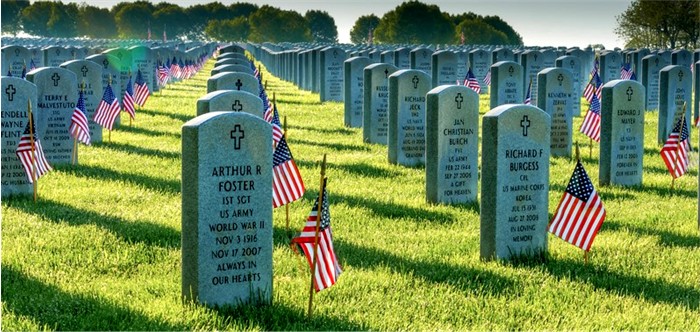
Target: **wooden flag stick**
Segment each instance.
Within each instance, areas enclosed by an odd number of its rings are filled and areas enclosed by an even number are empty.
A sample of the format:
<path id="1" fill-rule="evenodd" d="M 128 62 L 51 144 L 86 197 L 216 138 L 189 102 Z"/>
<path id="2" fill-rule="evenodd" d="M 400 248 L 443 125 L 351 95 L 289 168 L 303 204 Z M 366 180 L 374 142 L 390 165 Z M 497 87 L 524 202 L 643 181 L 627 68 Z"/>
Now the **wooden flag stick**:
<path id="1" fill-rule="evenodd" d="M 312 263 L 311 274 L 311 279 L 309 295 L 308 312 L 308 318 L 310 319 L 312 316 L 314 288 L 315 272 L 317 267 L 318 241 L 318 236 L 322 214 L 323 199 L 325 184 L 326 155 L 326 154 L 324 154 L 323 159 L 321 166 L 320 181 L 320 189 L 319 194 L 317 212 L 317 218 L 315 230 L 313 257 Z"/>
<path id="2" fill-rule="evenodd" d="M 108 133 L 108 142 L 112 143 L 111 142 L 111 130 L 109 130 Z"/>
<path id="3" fill-rule="evenodd" d="M 34 134 L 33 117 L 32 113 L 31 102 L 28 97 L 28 113 L 30 132 L 31 157 L 31 161 L 32 167 L 31 173 L 33 188 L 33 199 L 35 203 L 37 200 L 37 182 L 38 180 L 36 174 L 36 162 L 35 155 L 36 151 L 35 149 Z"/>
<path id="4" fill-rule="evenodd" d="M 286 231 L 288 234 L 289 230 L 289 219 L 290 221 L 289 212 L 289 205 L 292 203 L 290 202 L 286 204 L 285 203 L 286 217 Z M 287 136 L 287 125 L 286 116 L 284 117 L 283 132 L 284 130 L 283 136 L 286 142 Z M 275 99 L 274 94 L 273 92 L 273 100 Z"/>
<path id="5" fill-rule="evenodd" d="M 580 154 L 579 145 L 577 141 L 576 140 L 575 147 L 575 157 L 577 162 L 581 161 L 580 160 Z"/>
<path id="6" fill-rule="evenodd" d="M 589 158 L 593 159 L 592 158 L 592 153 L 593 139 L 591 138 L 590 137 L 589 153 Z"/>
<path id="7" fill-rule="evenodd" d="M 77 143 L 77 139 L 74 138 L 73 141 L 73 151 L 71 157 L 71 164 L 74 165 L 75 165 L 77 152 L 78 147 Z"/>
<path id="8" fill-rule="evenodd" d="M 589 259 L 589 255 L 588 251 L 584 250 L 584 264 L 587 265 L 588 265 Z"/>

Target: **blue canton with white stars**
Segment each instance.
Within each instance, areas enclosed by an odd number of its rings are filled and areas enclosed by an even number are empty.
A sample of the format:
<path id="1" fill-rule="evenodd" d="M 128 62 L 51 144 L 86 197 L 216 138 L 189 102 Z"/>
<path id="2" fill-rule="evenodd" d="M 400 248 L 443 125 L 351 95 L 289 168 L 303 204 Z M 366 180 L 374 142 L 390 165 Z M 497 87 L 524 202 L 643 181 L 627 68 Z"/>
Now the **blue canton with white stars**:
<path id="1" fill-rule="evenodd" d="M 568 185 L 565 191 L 570 194 L 583 201 L 587 201 L 591 195 L 593 191 L 593 185 L 585 170 L 579 160 L 576 166 L 574 172 Z"/>

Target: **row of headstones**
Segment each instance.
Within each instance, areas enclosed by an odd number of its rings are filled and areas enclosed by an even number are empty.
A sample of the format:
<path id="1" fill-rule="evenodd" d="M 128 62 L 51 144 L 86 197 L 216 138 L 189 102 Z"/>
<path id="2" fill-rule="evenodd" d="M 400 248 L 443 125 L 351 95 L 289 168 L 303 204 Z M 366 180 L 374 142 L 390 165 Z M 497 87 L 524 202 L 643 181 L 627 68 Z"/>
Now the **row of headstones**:
<path id="1" fill-rule="evenodd" d="M 251 66 L 242 49 L 232 46 L 221 50 L 211 76 L 207 82 L 207 94 L 197 101 L 197 117 L 184 124 L 182 130 L 182 231 L 182 297 L 212 306 L 235 306 L 245 303 L 269 303 L 272 298 L 272 255 L 273 251 L 272 196 L 272 132 L 270 124 L 263 119 L 263 102 L 259 95 L 261 86 L 257 78 L 250 74 Z"/>
<path id="2" fill-rule="evenodd" d="M 346 62 L 346 80 L 345 125 L 349 127 L 363 127 L 363 141 L 370 143 L 387 144 L 389 136 L 391 104 L 393 100 L 401 104 L 404 99 L 396 96 L 389 78 L 399 69 L 389 64 L 373 64 L 363 67 L 369 62 L 364 58 L 352 58 Z M 553 116 L 553 154 L 562 156 L 571 154 L 572 128 L 572 117 L 580 115 L 580 95 L 575 92 L 573 75 L 564 68 L 547 68 L 539 72 L 533 83 L 539 82 L 532 92 L 533 105 L 539 106 Z M 680 114 L 684 102 L 690 105 L 692 94 L 692 85 L 690 72 L 686 67 L 670 65 L 660 70 L 659 81 L 655 86 L 662 93 L 656 93 L 659 111 L 658 142 L 665 141 L 674 123 L 672 114 Z M 518 64 L 507 60 L 492 65 L 492 92 L 490 96 L 490 109 L 500 105 L 524 102 L 523 67 Z M 421 82 L 424 94 L 435 85 L 431 83 L 430 77 L 422 71 L 416 71 L 415 80 Z M 698 115 L 696 106 L 695 117 L 691 117 L 691 109 L 687 108 L 686 112 L 688 120 L 695 119 Z M 700 78 L 696 77 L 695 86 L 700 85 Z M 416 88 L 419 84 L 411 82 Z M 648 97 L 643 100 L 648 104 Z"/>
<path id="3" fill-rule="evenodd" d="M 342 80 L 344 76 L 342 62 L 349 57 L 362 56 L 369 58 L 371 62 L 390 63 L 401 69 L 418 69 L 430 74 L 438 84 L 446 84 L 464 79 L 468 68 L 472 69 L 480 84 L 482 93 L 488 93 L 488 85 L 484 80 L 491 64 L 501 61 L 513 61 L 522 65 L 525 71 L 524 82 L 525 84 L 542 69 L 557 66 L 566 67 L 574 73 L 575 87 L 582 93 L 592 67 L 595 54 L 592 50 L 569 49 L 513 50 L 507 48 L 460 50 L 443 50 L 435 51 L 426 47 L 409 48 L 405 47 L 393 50 L 355 51 L 351 49 L 331 46 L 319 46 L 307 49 L 302 48 L 280 51 L 272 51 L 267 48 L 246 43 L 248 50 L 264 63 L 273 74 L 292 82 L 303 89 L 319 93 L 321 101 L 343 101 L 344 96 Z M 660 68 L 670 64 L 685 66 L 689 68 L 691 64 L 700 60 L 700 49 L 693 54 L 686 50 L 660 50 L 653 53 L 647 49 L 620 51 L 600 51 L 600 70 L 603 83 L 620 78 L 620 69 L 623 63 L 634 62 L 638 80 L 643 81 L 646 73 L 650 74 L 649 82 L 655 82 Z M 655 65 L 650 65 L 642 71 L 644 57 L 656 55 L 660 58 L 646 58 Z M 562 59 L 565 54 L 570 57 Z M 533 90 L 537 89 L 533 82 Z"/>
<path id="4" fill-rule="evenodd" d="M 139 70 L 143 73 L 143 77 L 151 92 L 156 92 L 159 88 L 157 81 L 157 66 L 161 63 L 165 63 L 173 59 L 190 63 L 196 61 L 205 54 L 211 54 L 215 48 L 217 44 L 206 44 L 201 46 L 195 47 L 183 52 L 172 48 L 159 47 L 151 48 L 147 46 L 139 45 L 128 48 L 114 48 L 103 50 L 99 48 L 81 48 L 79 53 L 74 49 L 55 46 L 40 48 L 29 48 L 19 45 L 4 46 L 0 51 L 2 59 L 1 71 L 2 75 L 10 74 L 17 77 L 21 77 L 23 71 L 28 71 L 35 67 L 57 67 L 68 61 L 75 60 L 91 60 L 102 64 L 105 70 L 110 71 L 118 77 L 113 88 L 123 93 L 126 86 L 120 86 L 118 82 L 126 82 L 129 78 L 129 74 L 133 75 Z"/>
<path id="5" fill-rule="evenodd" d="M 26 73 L 26 80 L 18 76 L 1 76 L 2 108 L 2 170 L 1 177 L 2 197 L 17 194 L 31 194 L 32 188 L 15 153 L 17 145 L 27 125 L 28 117 L 28 99 L 31 104 L 37 137 L 40 139 L 46 158 L 51 165 L 71 164 L 74 147 L 74 138 L 68 133 L 72 115 L 78 100 L 78 93 L 81 88 L 84 92 L 84 100 L 92 144 L 102 141 L 102 127 L 93 121 L 94 114 L 102 97 L 104 88 L 110 80 L 117 98 L 121 99 L 124 94 L 118 92 L 121 86 L 126 87 L 126 81 L 123 82 L 117 67 L 104 64 L 117 58 L 106 53 L 90 56 L 85 60 L 69 60 L 56 67 L 51 66 L 39 67 Z"/>
<path id="6" fill-rule="evenodd" d="M 183 237 L 182 295 L 185 299 L 196 300 L 211 306 L 237 305 L 250 302 L 270 302 L 272 295 L 272 146 L 270 125 L 258 116 L 228 111 L 203 114 L 184 124 L 182 137 Z M 551 141 L 551 116 L 538 107 L 519 104 L 509 104 L 494 108 L 483 117 L 482 169 L 490 169 L 481 176 L 481 256 L 486 259 L 508 259 L 515 255 L 546 253 L 549 198 L 549 164 Z M 429 79 L 421 70 L 399 70 L 389 77 L 391 94 L 405 103 L 392 102 L 390 117 L 398 119 L 392 130 L 397 140 L 420 140 L 420 135 L 411 128 L 426 127 L 427 144 L 426 186 L 428 199 L 456 201 L 462 195 L 475 202 L 478 177 L 478 95 L 466 86 L 442 86 L 427 92 Z M 601 184 L 636 185 L 641 183 L 644 127 L 644 89 L 637 81 L 619 80 L 606 84 L 603 89 L 601 156 Z M 401 163 L 423 153 L 411 148 L 395 148 L 389 159 Z M 550 76 L 565 73 L 562 69 L 554 68 L 541 74 L 548 81 L 543 86 L 558 85 Z"/>

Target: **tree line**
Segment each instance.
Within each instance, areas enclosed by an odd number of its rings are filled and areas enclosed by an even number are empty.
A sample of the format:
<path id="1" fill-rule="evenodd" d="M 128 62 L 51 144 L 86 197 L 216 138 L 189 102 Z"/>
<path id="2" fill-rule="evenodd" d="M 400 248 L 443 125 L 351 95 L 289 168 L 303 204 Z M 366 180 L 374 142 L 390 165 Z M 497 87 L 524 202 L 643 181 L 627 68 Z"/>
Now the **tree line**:
<path id="1" fill-rule="evenodd" d="M 626 11 L 617 16 L 618 26 L 614 32 L 626 42 L 626 47 L 636 48 L 641 47 L 674 48 L 678 47 L 693 48 L 700 46 L 700 0 L 678 0 L 670 1 L 648 0 L 633 0 Z"/>
<path id="2" fill-rule="evenodd" d="M 161 40 L 164 34 L 170 39 L 212 39 L 222 41 L 283 42 L 316 42 L 333 43 L 338 41 L 338 34 L 334 19 L 326 11 L 310 10 L 304 14 L 267 5 L 260 6 L 242 2 L 226 6 L 218 2 L 182 7 L 176 4 L 164 2 L 153 4 L 149 1 L 121 2 L 109 9 L 96 7 L 86 3 L 77 4 L 53 1 L 2 0 L 2 33 L 15 34 L 21 32 L 44 37 L 80 37 L 114 39 L 148 39 Z M 409 1 L 398 6 L 381 18 L 371 15 L 359 17 L 350 34 L 353 43 L 367 43 L 369 30 L 373 30 L 375 43 L 459 43 L 463 33 L 467 44 L 503 44 L 522 45 L 522 38 L 505 22 L 496 16 L 483 17 L 472 13 L 453 15 L 443 13 L 436 5 L 427 5 L 417 1 Z"/>

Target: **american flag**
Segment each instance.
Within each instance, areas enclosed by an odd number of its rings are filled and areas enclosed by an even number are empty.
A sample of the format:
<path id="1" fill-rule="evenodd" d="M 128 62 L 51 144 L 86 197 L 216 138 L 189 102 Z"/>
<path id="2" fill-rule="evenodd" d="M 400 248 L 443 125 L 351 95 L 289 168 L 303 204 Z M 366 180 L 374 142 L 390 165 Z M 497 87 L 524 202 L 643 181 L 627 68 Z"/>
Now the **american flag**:
<path id="1" fill-rule="evenodd" d="M 578 161 L 569 183 L 554 215 L 549 225 L 549 232 L 574 245 L 586 251 L 589 251 L 595 237 L 605 219 L 606 213 L 602 202 L 584 168 L 582 164 Z"/>
<path id="2" fill-rule="evenodd" d="M 284 134 L 284 133 L 277 109 L 275 105 L 270 104 L 264 115 L 264 119 L 269 122 L 272 126 L 273 143 L 275 147 L 278 145 Z"/>
<path id="3" fill-rule="evenodd" d="M 476 93 L 480 93 L 481 92 L 481 88 L 479 83 L 472 71 L 470 66 L 469 68 L 465 78 L 463 85 L 468 87 L 475 91 Z"/>
<path id="4" fill-rule="evenodd" d="M 627 80 L 631 79 L 633 73 L 633 69 L 631 67 L 630 63 L 624 63 L 621 68 L 620 72 L 620 76 L 622 78 L 620 79 Z"/>
<path id="5" fill-rule="evenodd" d="M 132 81 L 130 77 L 127 83 L 122 101 L 122 105 L 123 111 L 127 112 L 130 115 L 131 119 L 135 119 L 135 109 L 134 102 Z"/>
<path id="6" fill-rule="evenodd" d="M 532 101 L 531 95 L 532 79 L 531 79 L 529 83 L 527 91 L 525 96 L 524 103 L 526 105 L 531 105 L 531 101 Z"/>
<path id="7" fill-rule="evenodd" d="M 601 106 L 600 102 L 596 95 L 594 95 L 589 107 L 589 109 L 584 119 L 580 128 L 580 132 L 591 138 L 593 140 L 597 142 L 600 140 Z"/>
<path id="8" fill-rule="evenodd" d="M 40 177 L 52 169 L 45 156 L 33 122 L 33 117 L 31 112 L 29 112 L 29 120 L 23 134 L 20 139 L 16 150 L 16 154 L 20 160 L 30 183 L 32 183 Z"/>
<path id="9" fill-rule="evenodd" d="M 114 122 L 120 111 L 119 107 L 119 103 L 115 96 L 110 83 L 109 83 L 105 88 L 102 99 L 99 104 L 96 110 L 93 120 L 104 128 L 112 131 Z"/>
<path id="10" fill-rule="evenodd" d="M 594 64 L 592 69 L 590 73 L 590 76 L 594 75 L 599 73 L 599 60 L 597 56 L 596 56 L 594 60 Z"/>
<path id="11" fill-rule="evenodd" d="M 36 67 L 35 63 L 33 59 L 30 59 L 30 63 L 29 68 L 30 71 L 36 69 Z"/>
<path id="12" fill-rule="evenodd" d="M 317 292 L 334 285 L 342 272 L 334 251 L 330 218 L 328 198 L 324 179 L 324 184 L 321 214 L 321 220 L 318 222 L 318 211 L 319 197 L 316 201 L 299 236 L 292 239 L 292 243 L 298 245 L 302 250 L 314 275 L 314 287 Z M 319 224 L 316 265 L 314 268 L 314 245 L 316 241 L 316 231 L 317 221 Z"/>
<path id="13" fill-rule="evenodd" d="M 168 67 L 164 65 L 160 65 L 158 69 L 158 83 L 160 87 L 164 87 L 168 82 L 170 74 L 170 71 Z"/>
<path id="14" fill-rule="evenodd" d="M 483 80 L 484 84 L 490 86 L 491 82 L 491 72 L 490 68 L 487 72 L 487 73 Z"/>
<path id="15" fill-rule="evenodd" d="M 86 109 L 84 101 L 84 93 L 82 89 L 79 92 L 79 96 L 78 101 L 76 107 L 73 112 L 71 119 L 71 124 L 69 128 L 69 131 L 72 136 L 79 141 L 89 146 L 91 139 L 88 124 L 88 120 L 86 116 Z"/>
<path id="16" fill-rule="evenodd" d="M 593 75 L 584 90 L 583 95 L 589 103 L 592 102 L 592 97 L 595 93 L 600 100 L 602 93 L 602 81 L 599 76 L 597 72 L 593 74 Z"/>
<path id="17" fill-rule="evenodd" d="M 279 142 L 273 154 L 273 207 L 276 208 L 299 199 L 303 196 L 305 189 L 301 175 L 294 161 L 291 153 L 284 137 L 282 137 Z"/>
<path id="18" fill-rule="evenodd" d="M 690 149 L 688 142 L 688 138 L 689 134 L 685 119 L 685 115 L 683 113 L 670 134 L 661 151 L 661 156 L 665 163 L 670 173 L 674 179 L 683 175 L 687 172 L 688 166 L 688 152 Z"/>
<path id="19" fill-rule="evenodd" d="M 136 78 L 134 86 L 135 89 L 134 102 L 140 106 L 143 107 L 148 98 L 150 94 L 150 90 L 149 90 L 148 86 L 143 78 L 140 68 L 137 72 Z"/>

